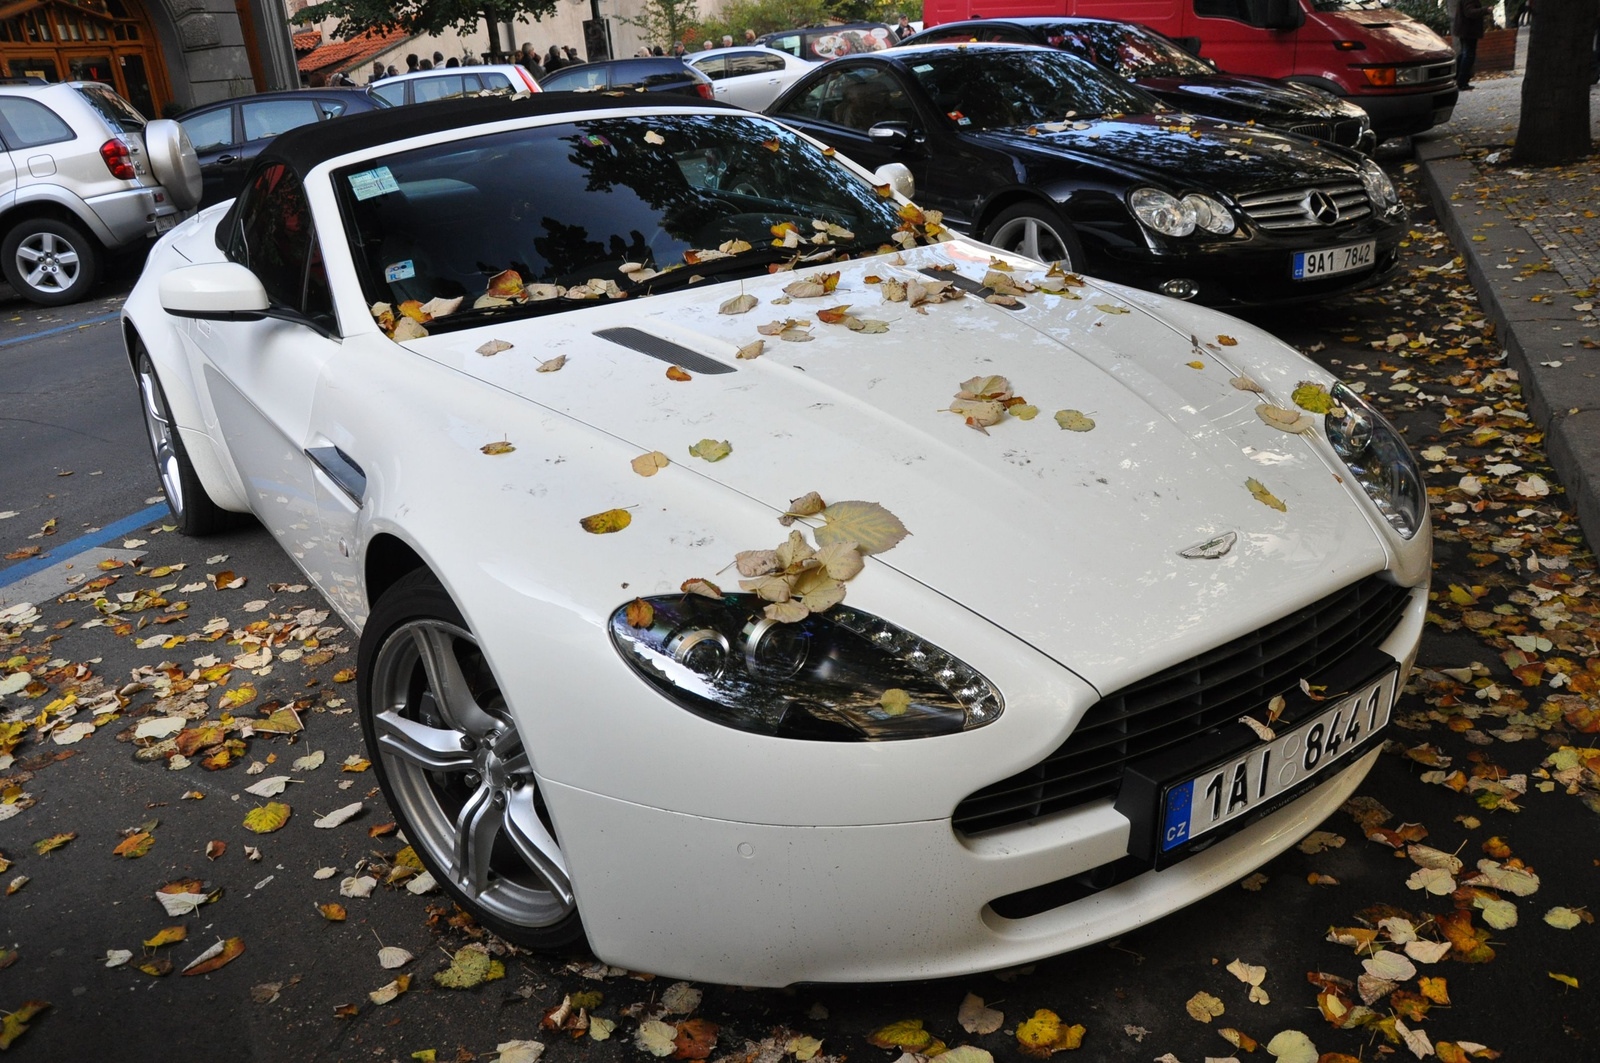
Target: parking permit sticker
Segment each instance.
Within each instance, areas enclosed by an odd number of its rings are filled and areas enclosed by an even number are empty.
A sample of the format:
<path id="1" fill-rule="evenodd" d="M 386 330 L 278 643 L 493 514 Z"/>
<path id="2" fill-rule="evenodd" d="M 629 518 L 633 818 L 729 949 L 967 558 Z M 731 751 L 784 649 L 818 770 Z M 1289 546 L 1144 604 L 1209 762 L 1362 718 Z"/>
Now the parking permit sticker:
<path id="1" fill-rule="evenodd" d="M 610 147 L 610 141 L 603 136 L 592 134 L 586 134 L 581 138 L 588 144 L 595 147 Z"/>
<path id="2" fill-rule="evenodd" d="M 971 119 L 965 116 L 959 111 L 948 112 L 948 117 L 961 126 L 971 125 Z"/>
<path id="3" fill-rule="evenodd" d="M 401 280 L 412 278 L 416 275 L 413 260 L 405 260 L 385 266 L 385 280 L 391 283 Z"/>
<path id="4" fill-rule="evenodd" d="M 399 186 L 386 165 L 374 169 L 350 175 L 348 179 L 352 190 L 357 200 L 364 200 L 381 195 L 398 191 Z"/>

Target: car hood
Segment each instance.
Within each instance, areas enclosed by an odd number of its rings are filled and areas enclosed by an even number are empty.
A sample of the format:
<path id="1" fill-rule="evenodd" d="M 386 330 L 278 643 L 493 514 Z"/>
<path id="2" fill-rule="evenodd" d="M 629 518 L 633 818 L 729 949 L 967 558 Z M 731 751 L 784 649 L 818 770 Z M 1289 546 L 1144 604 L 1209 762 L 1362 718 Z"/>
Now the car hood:
<path id="1" fill-rule="evenodd" d="M 1037 125 L 1033 136 L 1021 127 L 962 134 L 966 138 L 993 148 L 1047 160 L 1053 157 L 1088 161 L 1168 184 L 1200 185 L 1233 195 L 1331 180 L 1360 180 L 1359 167 L 1345 157 L 1308 140 L 1254 127 L 1243 127 L 1174 113 L 1099 119 L 1056 131 Z"/>
<path id="2" fill-rule="evenodd" d="M 1226 347 L 1214 331 L 1222 316 L 1196 312 L 1213 330 L 1195 350 L 1187 329 L 1163 321 L 1148 308 L 1181 305 L 1113 286 L 1077 288 L 1079 299 L 1034 295 L 1016 312 L 970 297 L 917 310 L 883 301 L 868 275 L 924 279 L 916 268 L 954 262 L 965 277 L 982 278 L 989 249 L 960 240 L 907 253 L 905 267 L 884 256 L 846 263 L 832 296 L 774 305 L 784 285 L 805 274 L 782 274 L 413 340 L 408 349 L 646 451 L 662 451 L 682 470 L 728 488 L 730 506 L 760 504 L 777 517 L 793 499 L 815 489 L 828 501 L 859 499 L 881 503 L 913 533 L 877 559 L 1036 646 L 1104 691 L 1251 629 L 1385 565 L 1385 550 L 1317 441 L 1268 428 L 1253 412 L 1259 397 L 1229 385 L 1245 356 L 1256 355 L 1255 376 L 1280 403 L 1312 365 L 1240 322 L 1241 343 Z M 946 409 L 965 378 L 1001 374 L 1040 412 L 1030 422 L 1009 417 L 983 434 Z M 733 369 L 669 380 L 667 363 L 594 335 L 609 328 L 636 328 Z M 759 338 L 756 326 L 791 316 L 812 321 L 809 343 L 767 338 L 760 358 L 737 361 L 735 351 Z M 816 311 L 839 304 L 889 323 L 887 334 L 866 334 L 819 322 Z M 725 567 L 738 550 L 775 547 L 787 534 L 774 518 L 769 542 L 715 542 L 708 547 L 705 576 Z M 1219 560 L 1187 559 L 1179 552 L 1232 531 L 1238 544 Z M 731 455 L 713 464 L 689 454 L 703 437 L 730 443 Z M 1088 432 L 1063 430 L 1052 414 L 1077 409 L 1096 423 Z M 717 312 L 742 289 L 761 303 L 743 316 Z M 1287 507 L 1281 512 L 1251 495 L 1255 479 Z M 489 338 L 513 344 L 493 357 L 475 352 Z M 558 372 L 540 372 L 541 359 L 567 358 Z M 517 426 L 483 426 L 498 435 Z"/>
<path id="3" fill-rule="evenodd" d="M 1292 86 L 1256 79 L 1218 74 L 1211 76 L 1181 76 L 1144 78 L 1135 82 L 1139 87 L 1168 99 L 1182 99 L 1190 107 L 1203 108 L 1209 104 L 1224 107 L 1230 112 L 1251 117 L 1260 116 L 1271 118 L 1295 117 L 1307 121 L 1348 117 L 1347 109 L 1330 98 Z"/>
<path id="4" fill-rule="evenodd" d="M 1347 12 L 1323 12 L 1318 16 L 1336 37 L 1368 41 L 1369 54 L 1374 61 L 1393 62 L 1437 61 L 1453 58 L 1453 52 L 1443 38 L 1425 25 L 1399 12 L 1380 10 L 1362 10 Z"/>

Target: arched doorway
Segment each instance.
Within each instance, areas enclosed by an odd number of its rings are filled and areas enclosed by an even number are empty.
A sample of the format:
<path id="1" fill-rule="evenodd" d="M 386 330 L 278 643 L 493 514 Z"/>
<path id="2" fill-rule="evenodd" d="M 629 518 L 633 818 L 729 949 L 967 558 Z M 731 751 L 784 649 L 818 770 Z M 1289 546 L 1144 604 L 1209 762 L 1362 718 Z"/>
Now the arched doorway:
<path id="1" fill-rule="evenodd" d="M 149 118 L 160 117 L 161 107 L 173 98 L 159 44 L 142 5 L 135 0 L 22 0 L 10 3 L 0 0 L 0 72 L 9 77 L 39 76 L 48 81 L 89 80 L 107 83 Z"/>

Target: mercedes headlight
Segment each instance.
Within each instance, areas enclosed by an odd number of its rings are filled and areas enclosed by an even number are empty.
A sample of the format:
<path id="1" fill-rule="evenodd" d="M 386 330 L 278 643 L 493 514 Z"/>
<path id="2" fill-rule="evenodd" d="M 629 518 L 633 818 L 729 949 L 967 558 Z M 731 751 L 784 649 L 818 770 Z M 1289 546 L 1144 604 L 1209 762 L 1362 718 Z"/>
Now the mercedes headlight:
<path id="1" fill-rule="evenodd" d="M 632 627 L 627 603 L 614 612 L 608 625 L 614 646 L 633 670 L 672 701 L 698 715 L 736 729 L 778 737 L 815 740 L 891 740 L 959 733 L 994 721 L 1004 710 L 999 690 L 973 668 L 908 631 L 870 614 L 842 605 L 793 623 L 777 623 L 763 616 L 764 601 L 750 594 L 727 594 L 717 600 L 693 593 L 647 597 L 650 610 L 634 609 L 634 619 L 648 622 Z"/>
<path id="2" fill-rule="evenodd" d="M 1360 167 L 1361 180 L 1375 211 L 1385 210 L 1399 202 L 1398 194 L 1393 184 L 1383 169 L 1370 159 L 1363 158 Z"/>
<path id="3" fill-rule="evenodd" d="M 1191 211 L 1198 227 L 1212 233 L 1223 235 L 1231 234 L 1237 226 L 1229 210 L 1219 201 L 1209 196 L 1195 193 L 1184 196 L 1181 203 Z"/>
<path id="4" fill-rule="evenodd" d="M 1129 197 L 1129 206 L 1138 220 L 1147 227 L 1159 233 L 1174 237 L 1186 236 L 1194 231 L 1196 224 L 1195 210 L 1176 197 L 1157 189 L 1145 187 L 1134 190 Z"/>
<path id="5" fill-rule="evenodd" d="M 1387 419 L 1343 383 L 1337 383 L 1329 391 L 1336 405 L 1325 417 L 1325 431 L 1330 444 L 1383 516 L 1405 540 L 1413 538 L 1427 519 L 1427 500 L 1420 469 L 1408 446 Z"/>

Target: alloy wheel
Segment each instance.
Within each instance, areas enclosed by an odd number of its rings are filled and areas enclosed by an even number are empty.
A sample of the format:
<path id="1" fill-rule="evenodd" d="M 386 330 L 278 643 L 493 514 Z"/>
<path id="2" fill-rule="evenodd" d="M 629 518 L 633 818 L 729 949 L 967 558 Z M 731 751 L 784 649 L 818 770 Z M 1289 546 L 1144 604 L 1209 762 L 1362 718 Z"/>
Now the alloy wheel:
<path id="1" fill-rule="evenodd" d="M 182 514 L 184 504 L 180 458 L 175 445 L 176 428 L 173 423 L 152 363 L 147 354 L 142 354 L 139 360 L 138 377 L 143 404 L 144 419 L 159 477 L 175 514 Z"/>
<path id="2" fill-rule="evenodd" d="M 465 629 L 438 618 L 419 618 L 399 625 L 379 648 L 373 663 L 371 701 L 379 758 L 411 840 L 449 880 L 450 885 L 492 915 L 516 926 L 549 927 L 573 913 L 575 902 L 564 858 L 550 825 L 523 740 L 475 640 Z"/>
<path id="3" fill-rule="evenodd" d="M 54 295 L 67 291 L 77 283 L 82 267 L 78 251 L 68 240 L 56 233 L 44 231 L 26 236 L 18 245 L 15 254 L 18 274 L 27 285 L 42 293 Z"/>
<path id="4" fill-rule="evenodd" d="M 1025 215 L 1011 218 L 998 228 L 989 242 L 1000 248 L 1040 262 L 1060 264 L 1063 269 L 1072 269 L 1071 254 L 1064 239 L 1048 221 L 1037 217 Z"/>

